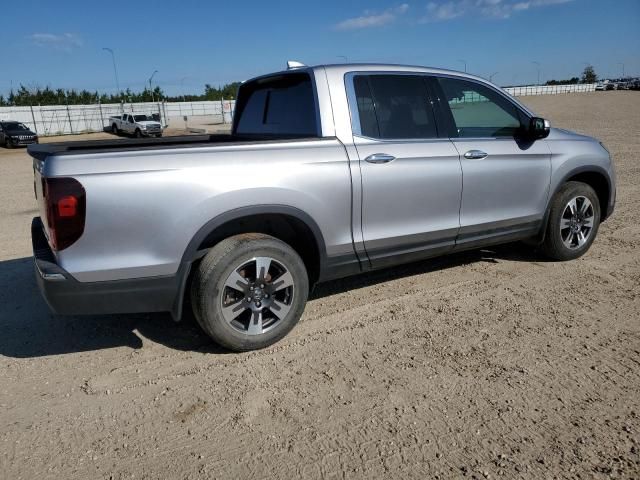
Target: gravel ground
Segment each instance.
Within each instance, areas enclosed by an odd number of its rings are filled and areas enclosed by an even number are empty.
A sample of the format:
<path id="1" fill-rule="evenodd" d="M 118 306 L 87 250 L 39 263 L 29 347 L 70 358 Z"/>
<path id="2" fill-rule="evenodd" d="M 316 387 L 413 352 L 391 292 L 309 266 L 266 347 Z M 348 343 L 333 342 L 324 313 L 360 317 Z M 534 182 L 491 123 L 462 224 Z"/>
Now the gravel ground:
<path id="1" fill-rule="evenodd" d="M 29 223 L 36 210 L 33 198 L 31 164 L 24 151 L 0 151 L 0 478 L 294 478 L 640 478 L 640 175 L 640 93 L 618 91 L 524 98 L 525 103 L 557 125 L 598 137 L 608 145 L 617 164 L 619 185 L 616 215 L 603 225 L 591 251 L 578 261 L 551 264 L 520 245 L 471 252 L 337 282 L 318 288 L 297 328 L 279 344 L 259 352 L 229 355 L 212 345 L 193 323 L 175 324 L 166 315 L 138 315 L 84 318 L 51 316 L 36 290 L 30 258 Z"/>

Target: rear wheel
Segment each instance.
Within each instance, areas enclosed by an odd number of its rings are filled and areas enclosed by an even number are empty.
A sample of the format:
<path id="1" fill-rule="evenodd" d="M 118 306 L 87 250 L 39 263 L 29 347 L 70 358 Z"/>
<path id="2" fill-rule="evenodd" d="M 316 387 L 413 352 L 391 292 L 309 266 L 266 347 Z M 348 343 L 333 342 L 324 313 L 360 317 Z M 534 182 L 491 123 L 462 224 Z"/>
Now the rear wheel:
<path id="1" fill-rule="evenodd" d="M 113 124 L 112 127 L 112 133 L 116 135 L 119 135 L 119 131 L 118 128 L 116 124 Z"/>
<path id="2" fill-rule="evenodd" d="M 587 252 L 597 235 L 601 216 L 599 200 L 596 193 L 589 185 L 579 182 L 567 182 L 557 193 L 551 203 L 546 234 L 541 250 L 548 256 L 556 260 L 569 260 L 577 258 Z"/>
<path id="3" fill-rule="evenodd" d="M 271 236 L 260 234 L 242 234 L 225 239 L 209 251 L 195 271 L 192 286 L 191 299 L 194 315 L 202 328 L 214 341 L 231 350 L 242 351 L 264 348 L 280 340 L 296 325 L 304 310 L 308 293 L 308 279 L 305 266 L 299 255 L 287 244 Z"/>

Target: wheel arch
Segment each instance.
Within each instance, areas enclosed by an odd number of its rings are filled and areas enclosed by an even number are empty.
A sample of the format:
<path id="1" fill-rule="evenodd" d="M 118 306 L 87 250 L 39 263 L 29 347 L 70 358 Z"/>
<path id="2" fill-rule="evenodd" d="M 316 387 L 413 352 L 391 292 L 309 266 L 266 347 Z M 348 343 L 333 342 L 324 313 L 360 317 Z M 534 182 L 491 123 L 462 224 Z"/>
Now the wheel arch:
<path id="1" fill-rule="evenodd" d="M 556 184 L 555 188 L 548 198 L 543 221 L 543 226 L 537 242 L 541 243 L 545 239 L 551 202 L 560 189 L 568 182 L 572 181 L 576 181 L 584 183 L 592 187 L 596 193 L 599 202 L 601 217 L 600 222 L 603 222 L 607 217 L 609 200 L 612 186 L 610 177 L 603 167 L 595 166 L 588 166 L 578 167 L 567 172 Z"/>
<path id="2" fill-rule="evenodd" d="M 320 228 L 310 215 L 298 208 L 284 205 L 263 205 L 242 207 L 228 211 L 210 220 L 198 230 L 189 243 L 182 257 L 182 276 L 172 315 L 176 319 L 180 319 L 185 294 L 191 277 L 192 265 L 200 260 L 210 248 L 225 238 L 237 234 L 254 232 L 267 234 L 279 239 L 290 245 L 301 257 L 308 271 L 310 289 L 318 280 L 327 257 L 325 241 Z"/>
<path id="3" fill-rule="evenodd" d="M 604 221 L 607 217 L 607 212 L 611 189 L 611 182 L 606 172 L 595 169 L 587 169 L 583 171 L 575 172 L 563 181 L 562 184 L 572 181 L 584 183 L 592 187 L 596 193 L 599 202 L 601 217 L 600 222 Z"/>

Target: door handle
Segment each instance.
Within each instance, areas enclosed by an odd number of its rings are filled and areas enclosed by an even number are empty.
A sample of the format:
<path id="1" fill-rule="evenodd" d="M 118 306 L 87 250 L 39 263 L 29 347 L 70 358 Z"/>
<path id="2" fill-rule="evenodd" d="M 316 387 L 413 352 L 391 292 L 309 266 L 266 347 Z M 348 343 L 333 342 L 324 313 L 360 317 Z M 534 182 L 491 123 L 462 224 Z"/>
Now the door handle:
<path id="1" fill-rule="evenodd" d="M 470 150 L 465 153 L 464 156 L 467 159 L 482 159 L 488 156 L 488 154 L 487 153 L 480 150 Z"/>
<path id="2" fill-rule="evenodd" d="M 395 160 L 395 157 L 391 155 L 380 153 L 376 153 L 378 154 L 372 154 L 365 158 L 365 161 L 371 163 L 378 164 L 387 163 L 392 161 Z"/>

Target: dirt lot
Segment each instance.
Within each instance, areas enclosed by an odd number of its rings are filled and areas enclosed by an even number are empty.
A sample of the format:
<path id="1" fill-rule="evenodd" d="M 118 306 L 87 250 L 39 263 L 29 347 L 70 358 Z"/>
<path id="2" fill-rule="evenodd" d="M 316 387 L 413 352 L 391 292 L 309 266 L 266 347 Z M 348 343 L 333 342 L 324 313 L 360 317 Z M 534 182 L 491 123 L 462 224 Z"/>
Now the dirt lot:
<path id="1" fill-rule="evenodd" d="M 334 283 L 319 288 L 296 330 L 273 348 L 246 354 L 228 354 L 217 349 L 193 324 L 175 324 L 165 315 L 72 318 L 51 316 L 36 290 L 30 258 L 29 224 L 36 211 L 33 198 L 31 163 L 23 151 L 0 152 L 0 478 L 308 478 L 640 478 L 640 93 L 618 91 L 525 98 L 525 102 L 556 125 L 599 137 L 609 146 L 617 164 L 619 184 L 617 212 L 603 227 L 590 253 L 570 263 L 550 263 L 518 245 L 473 252 Z"/>

